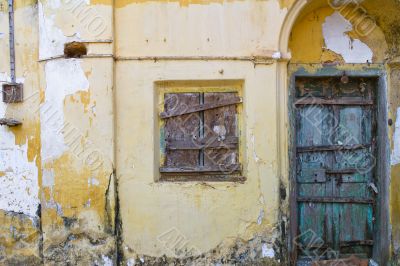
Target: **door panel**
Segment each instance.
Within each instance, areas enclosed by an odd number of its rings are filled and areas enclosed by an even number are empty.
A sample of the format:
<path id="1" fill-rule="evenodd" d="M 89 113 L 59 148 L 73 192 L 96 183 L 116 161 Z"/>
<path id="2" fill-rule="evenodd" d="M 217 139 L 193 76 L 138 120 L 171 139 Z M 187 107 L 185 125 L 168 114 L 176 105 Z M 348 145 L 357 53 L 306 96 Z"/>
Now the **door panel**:
<path id="1" fill-rule="evenodd" d="M 375 79 L 359 78 L 351 78 L 348 84 L 341 83 L 340 78 L 298 78 L 296 82 L 296 170 L 298 221 L 298 235 L 294 244 L 297 248 L 298 260 L 312 260 L 337 259 L 354 255 L 364 258 L 372 257 L 373 240 L 375 197 L 374 189 L 377 183 L 375 172 L 375 91 L 376 83 Z"/>
<path id="2" fill-rule="evenodd" d="M 369 144 L 371 141 L 372 125 L 372 121 L 371 112 L 370 108 L 354 107 L 343 107 L 339 109 L 339 118 L 338 120 L 339 124 L 337 130 L 338 134 L 337 138 L 337 142 L 344 143 L 348 145 L 361 144 Z"/>
<path id="3" fill-rule="evenodd" d="M 297 179 L 298 183 L 318 183 L 322 182 L 325 183 L 325 175 L 321 177 L 321 171 L 325 169 L 330 167 L 330 159 L 331 155 L 326 152 L 316 152 L 312 153 L 298 153 L 297 167 L 298 171 Z"/>
<path id="4" fill-rule="evenodd" d="M 298 110 L 298 118 L 297 145 L 300 147 L 304 147 L 318 145 L 327 145 L 331 144 L 331 141 L 329 133 L 329 129 L 333 127 L 333 120 L 332 113 L 329 107 L 313 106 L 305 107 Z"/>
<path id="5" fill-rule="evenodd" d="M 331 240 L 330 232 L 326 229 L 328 228 L 326 216 L 329 207 L 325 204 L 317 203 L 310 203 L 299 203 L 299 230 L 304 233 L 300 235 L 297 240 L 297 246 L 308 247 L 301 250 L 300 253 L 301 256 L 306 257 L 323 256 L 326 249 L 327 243 Z"/>

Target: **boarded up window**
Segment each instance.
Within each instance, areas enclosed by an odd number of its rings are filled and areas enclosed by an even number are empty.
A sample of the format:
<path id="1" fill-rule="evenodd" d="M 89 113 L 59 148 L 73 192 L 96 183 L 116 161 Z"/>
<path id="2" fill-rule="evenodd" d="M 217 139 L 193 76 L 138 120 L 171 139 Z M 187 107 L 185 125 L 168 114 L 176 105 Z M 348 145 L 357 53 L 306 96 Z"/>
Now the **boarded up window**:
<path id="1" fill-rule="evenodd" d="M 165 156 L 164 165 L 160 168 L 160 172 L 165 176 L 182 175 L 191 176 L 193 180 L 199 178 L 206 179 L 213 176 L 224 176 L 225 179 L 229 176 L 240 174 L 241 168 L 239 157 L 238 119 L 237 106 L 241 101 L 236 92 L 222 92 L 200 93 L 168 93 L 164 95 L 164 111 L 161 115 L 161 119 L 164 119 Z"/>

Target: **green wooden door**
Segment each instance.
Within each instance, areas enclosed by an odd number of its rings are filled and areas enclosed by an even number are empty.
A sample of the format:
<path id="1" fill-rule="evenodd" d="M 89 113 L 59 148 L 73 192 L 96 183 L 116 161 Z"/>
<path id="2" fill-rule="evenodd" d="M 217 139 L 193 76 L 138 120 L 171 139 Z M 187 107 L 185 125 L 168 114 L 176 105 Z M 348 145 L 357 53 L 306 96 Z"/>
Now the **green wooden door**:
<path id="1" fill-rule="evenodd" d="M 375 154 L 375 96 L 376 80 L 371 78 L 335 78 L 297 78 L 295 107 L 296 119 L 296 190 L 297 212 L 297 235 L 294 240 L 298 261 L 337 259 L 354 255 L 364 259 L 372 257 L 375 200 L 378 187 L 375 172 L 376 159 Z"/>

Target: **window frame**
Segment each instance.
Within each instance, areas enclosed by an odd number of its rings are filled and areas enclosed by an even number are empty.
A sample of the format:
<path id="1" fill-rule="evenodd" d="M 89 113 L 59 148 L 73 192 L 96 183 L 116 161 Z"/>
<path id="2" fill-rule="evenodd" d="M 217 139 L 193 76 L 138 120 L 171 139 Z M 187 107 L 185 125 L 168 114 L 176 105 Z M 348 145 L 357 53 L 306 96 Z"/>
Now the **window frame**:
<path id="1" fill-rule="evenodd" d="M 155 156 L 156 162 L 155 166 L 156 176 L 156 181 L 167 181 L 184 182 L 188 181 L 211 182 L 238 182 L 243 183 L 247 179 L 243 176 L 245 163 L 243 154 L 245 145 L 243 124 L 243 112 L 244 108 L 242 82 L 240 81 L 194 81 L 190 82 L 174 81 L 165 81 L 157 83 L 157 114 L 156 139 Z M 164 108 L 165 95 L 171 93 L 234 93 L 243 100 L 241 103 L 235 104 L 236 108 L 236 133 L 238 139 L 237 150 L 237 163 L 241 166 L 236 172 L 217 172 L 195 173 L 178 172 L 170 173 L 161 172 L 160 169 L 165 165 L 166 155 L 165 129 L 166 119 L 161 118 L 161 114 L 165 111 Z"/>

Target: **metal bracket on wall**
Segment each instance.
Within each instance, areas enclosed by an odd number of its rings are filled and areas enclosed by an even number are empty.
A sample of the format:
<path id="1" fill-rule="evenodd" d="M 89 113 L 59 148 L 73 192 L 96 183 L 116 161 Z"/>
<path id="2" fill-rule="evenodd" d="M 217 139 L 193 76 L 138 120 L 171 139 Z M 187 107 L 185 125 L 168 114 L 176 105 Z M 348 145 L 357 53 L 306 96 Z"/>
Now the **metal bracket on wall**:
<path id="1" fill-rule="evenodd" d="M 22 84 L 14 83 L 4 83 L 2 87 L 2 94 L 3 102 L 6 103 L 15 103 L 22 102 L 23 100 L 23 86 Z"/>
<path id="2" fill-rule="evenodd" d="M 0 125 L 5 125 L 11 127 L 13 127 L 18 126 L 22 124 L 23 123 L 19 121 L 11 118 L 1 118 L 0 121 Z"/>

